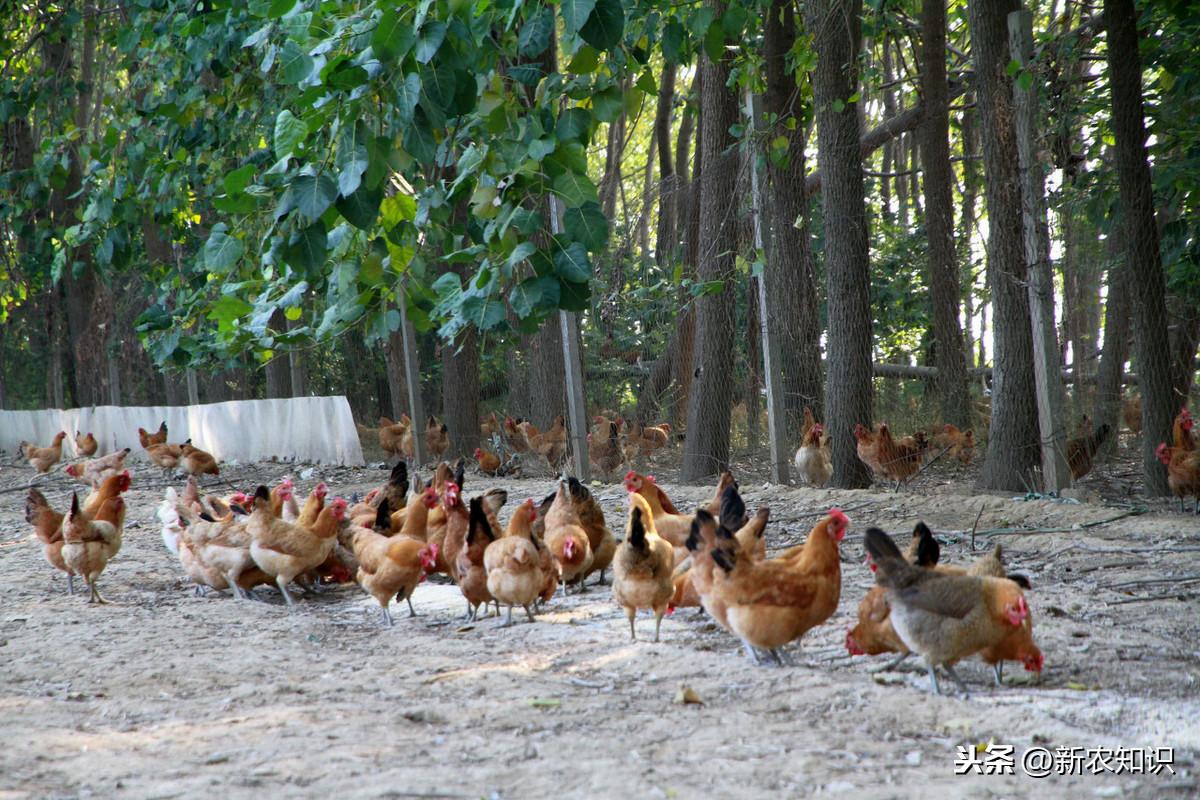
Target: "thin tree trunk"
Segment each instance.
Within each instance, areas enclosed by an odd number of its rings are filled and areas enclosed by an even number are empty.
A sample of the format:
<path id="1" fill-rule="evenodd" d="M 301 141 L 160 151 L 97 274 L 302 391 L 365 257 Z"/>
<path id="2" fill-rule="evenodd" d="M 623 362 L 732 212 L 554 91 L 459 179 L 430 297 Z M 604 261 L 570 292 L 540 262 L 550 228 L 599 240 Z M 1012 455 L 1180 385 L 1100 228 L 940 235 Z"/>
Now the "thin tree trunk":
<path id="1" fill-rule="evenodd" d="M 1123 375 L 1129 352 L 1131 316 L 1131 288 L 1129 284 L 1129 270 L 1124 261 L 1124 240 L 1123 223 L 1118 216 L 1106 241 L 1106 253 L 1109 267 L 1104 339 L 1097 380 L 1094 420 L 1096 425 L 1107 424 L 1115 431 L 1119 430 L 1119 417 L 1123 396 Z M 1112 436 L 1106 446 L 1109 451 L 1115 450 L 1117 436 Z"/>
<path id="2" fill-rule="evenodd" d="M 305 360 L 306 354 L 302 349 L 292 348 L 289 353 L 289 361 L 291 388 L 291 397 L 304 397 L 308 395 L 308 376 Z M 292 330 L 300 327 L 304 324 L 299 320 L 293 320 L 287 319 L 286 324 L 287 329 Z"/>
<path id="3" fill-rule="evenodd" d="M 677 65 L 671 61 L 663 65 L 658 91 L 654 125 L 654 137 L 659 165 L 659 194 L 658 223 L 656 232 L 655 259 L 660 267 L 664 267 L 672 257 L 676 248 L 677 238 L 676 200 L 675 195 L 678 190 L 678 183 L 671 154 L 671 112 L 674 101 Z"/>
<path id="4" fill-rule="evenodd" d="M 888 177 L 895 169 L 896 139 L 888 141 L 883 147 L 880 184 L 882 211 L 882 218 L 890 223 L 896 218 L 892 208 L 892 188 L 894 178 Z M 893 118 L 896 114 L 896 107 L 893 64 L 889 39 L 885 36 L 881 42 L 884 85 L 882 99 L 885 118 Z"/>
<path id="5" fill-rule="evenodd" d="M 939 371 L 935 386 L 945 421 L 961 427 L 969 427 L 970 414 L 968 401 L 966 364 L 959 318 L 959 276 L 954 244 L 952 180 L 949 144 L 949 128 L 945 56 L 946 21 L 944 0 L 924 0 L 922 7 L 923 50 L 921 68 L 922 92 L 926 107 L 925 120 L 920 130 L 924 163 L 924 185 L 927 213 L 924 217 L 929 246 L 929 279 L 936 361 Z"/>
<path id="6" fill-rule="evenodd" d="M 404 361 L 405 357 L 402 332 L 398 330 L 390 334 L 384 346 L 388 393 L 390 397 L 390 418 L 397 421 L 408 407 L 407 384 Z M 405 298 L 401 297 L 398 302 L 406 302 Z"/>
<path id="7" fill-rule="evenodd" d="M 833 474 L 831 485 L 842 489 L 869 486 L 871 474 L 858 458 L 852 430 L 856 424 L 870 425 L 872 413 L 872 344 L 868 236 L 865 207 L 858 111 L 849 100 L 858 90 L 857 60 L 861 41 L 861 0 L 814 0 L 806 5 L 808 28 L 814 37 L 817 59 L 813 87 L 818 135 L 818 161 L 823 177 L 825 243 L 828 307 L 828 376 L 825 388 L 825 415 L 832 448 Z M 834 102 L 846 103 L 841 112 L 834 109 Z"/>
<path id="8" fill-rule="evenodd" d="M 266 387 L 265 392 L 268 399 L 286 398 L 291 396 L 291 389 L 290 368 L 287 356 L 277 351 L 274 356 L 265 366 Z M 282 310 L 276 310 L 270 320 L 270 327 L 274 330 L 283 330 L 286 326 L 286 318 Z"/>
<path id="9" fill-rule="evenodd" d="M 1142 462 L 1147 494 L 1167 495 L 1166 470 L 1154 453 L 1158 443 L 1168 439 L 1177 401 L 1173 396 L 1165 297 L 1165 277 L 1160 256 L 1158 231 L 1155 221 L 1151 176 L 1145 145 L 1140 54 L 1138 50 L 1137 11 L 1132 0 L 1104 0 L 1104 13 L 1113 111 L 1112 116 L 1121 204 L 1126 216 L 1125 237 L 1133 296 L 1134 346 L 1142 396 Z"/>
<path id="10" fill-rule="evenodd" d="M 994 312 L 994 364 L 991 417 L 987 456 L 980 479 L 981 488 L 1018 491 L 1034 485 L 1032 472 L 1040 462 L 1040 437 L 1034 390 L 1033 351 L 1029 301 L 1026 287 L 1027 273 L 1022 241 L 1022 210 L 1014 120 L 1012 82 L 1006 71 L 1010 60 L 1006 16 L 1019 8 L 1019 0 L 970 0 L 969 14 L 985 172 L 988 221 L 988 275 Z"/>
<path id="11" fill-rule="evenodd" d="M 731 407 L 735 388 L 729 372 L 734 350 L 734 289 L 737 224 L 730 199 L 736 194 L 738 160 L 729 128 L 738 121 L 738 102 L 727 84 L 732 59 L 727 50 L 715 64 L 706 53 L 701 59 L 703 117 L 701 123 L 702 136 L 699 150 L 703 174 L 699 195 L 699 234 L 700 256 L 697 269 L 699 280 L 724 282 L 721 291 L 696 297 L 695 369 L 692 390 L 688 395 L 687 429 L 681 478 L 684 482 L 707 480 L 729 466 Z M 718 19 L 724 14 L 725 4 L 719 0 L 710 3 Z"/>
<path id="12" fill-rule="evenodd" d="M 960 117 L 961 146 L 963 159 L 963 179 L 958 227 L 958 240 L 957 251 L 966 267 L 967 279 L 964 292 L 965 312 L 967 325 L 964 330 L 965 340 L 965 350 L 968 359 L 974 358 L 975 351 L 971 322 L 974 316 L 973 299 L 974 278 L 976 274 L 972 246 L 972 239 L 975 233 L 978 178 L 978 150 L 975 132 L 975 110 L 970 107 L 972 98 L 967 96 L 967 107 L 963 110 Z M 984 304 L 981 302 L 979 310 L 982 314 Z M 978 366 L 985 366 L 980 360 Z"/>
<path id="13" fill-rule="evenodd" d="M 793 4 L 784 0 L 772 0 L 764 34 L 766 80 L 765 111 L 776 120 L 779 134 L 788 138 L 787 159 L 783 164 L 770 161 L 767 173 L 767 188 L 774 234 L 774 249 L 763 273 L 768 287 L 766 312 L 779 335 L 787 440 L 798 443 L 804 405 L 812 407 L 819 418 L 823 418 L 823 394 L 820 345 L 820 324 L 816 281 L 808 225 L 808 203 L 804 190 L 806 133 L 801 105 L 802 96 L 793 71 L 788 71 L 787 60 L 798 34 Z M 795 126 L 788 129 L 789 119 Z"/>
<path id="14" fill-rule="evenodd" d="M 641 202 L 636 229 L 636 238 L 641 258 L 649 258 L 651 253 L 649 231 L 651 215 L 651 207 L 654 195 L 655 183 L 653 179 L 654 157 L 657 141 L 657 128 L 652 130 L 651 139 L 642 176 L 642 187 Z M 621 291 L 624 285 L 622 265 L 625 259 L 621 259 L 614 267 L 614 279 L 611 284 L 617 292 Z"/>
<path id="15" fill-rule="evenodd" d="M 1177 297 L 1168 297 L 1168 308 L 1174 321 L 1169 330 L 1173 395 L 1177 405 L 1181 406 L 1187 403 L 1190 396 L 1196 368 L 1197 349 L 1200 344 L 1200 310 Z"/>

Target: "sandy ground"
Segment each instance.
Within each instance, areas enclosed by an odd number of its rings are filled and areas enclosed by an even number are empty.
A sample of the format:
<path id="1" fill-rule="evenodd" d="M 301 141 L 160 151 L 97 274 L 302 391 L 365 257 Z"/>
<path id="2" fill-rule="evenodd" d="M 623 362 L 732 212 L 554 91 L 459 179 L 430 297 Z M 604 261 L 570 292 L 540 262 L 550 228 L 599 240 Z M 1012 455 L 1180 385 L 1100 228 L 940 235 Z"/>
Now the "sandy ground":
<path id="1" fill-rule="evenodd" d="M 662 643 L 632 642 L 606 585 L 553 601 L 537 622 L 499 631 L 494 620 L 460 623 L 463 604 L 456 587 L 426 583 L 417 590 L 415 620 L 396 608 L 397 627 L 383 629 L 376 604 L 352 584 L 305 601 L 290 614 L 274 592 L 259 589 L 266 602 L 234 602 L 219 594 L 197 598 L 162 543 L 154 513 L 164 481 L 144 466 L 137 469 L 123 548 L 100 581 L 111 606 L 88 606 L 83 595 L 68 597 L 65 576 L 48 567 L 22 516 L 27 469 L 7 467 L 0 478 L 0 509 L 0 798 L 253 796 L 265 791 L 288 798 L 327 795 L 378 798 L 678 797 L 917 796 L 944 789 L 959 797 L 1196 797 L 1200 791 L 1200 520 L 1154 504 L 1150 513 L 1129 516 L 1129 504 L 1076 504 L 975 495 L 953 468 L 907 492 L 807 490 L 742 484 L 749 507 L 771 506 L 770 548 L 798 542 L 818 515 L 839 504 L 852 520 L 843 548 L 843 592 L 838 614 L 805 637 L 794 668 L 759 668 L 749 663 L 735 640 L 689 608 L 664 621 Z M 975 660 L 960 667 L 972 695 L 931 697 L 922 668 L 874 673 L 881 661 L 847 656 L 843 637 L 872 578 L 862 563 L 862 530 L 875 524 L 905 538 L 921 517 L 938 532 L 947 564 L 970 560 L 970 532 L 977 519 L 976 554 L 1000 539 L 1013 569 L 1032 578 L 1030 598 L 1047 667 L 1038 686 L 1015 663 L 1008 666 L 1004 688 L 992 688 L 990 669 Z M 1174 775 L 1088 775 L 1034 779 L 1021 774 L 1020 754 L 1032 747 L 1174 747 Z M 1017 775 L 955 777 L 956 747 L 992 741 L 1016 747 Z M 323 478 L 344 496 L 381 483 L 384 471 L 319 468 L 301 490 Z M 468 478 L 467 495 L 498 485 L 510 490 L 510 503 L 549 492 L 549 481 Z M 262 463 L 226 470 L 239 486 L 301 470 Z M 619 485 L 594 487 L 614 529 L 623 528 L 625 498 Z M 712 490 L 665 484 L 680 506 L 693 505 Z M 68 484 L 54 475 L 39 484 L 60 507 Z M 682 685 L 693 688 L 703 705 L 675 703 Z M 639 634 L 652 635 L 652 618 L 639 618 Z"/>

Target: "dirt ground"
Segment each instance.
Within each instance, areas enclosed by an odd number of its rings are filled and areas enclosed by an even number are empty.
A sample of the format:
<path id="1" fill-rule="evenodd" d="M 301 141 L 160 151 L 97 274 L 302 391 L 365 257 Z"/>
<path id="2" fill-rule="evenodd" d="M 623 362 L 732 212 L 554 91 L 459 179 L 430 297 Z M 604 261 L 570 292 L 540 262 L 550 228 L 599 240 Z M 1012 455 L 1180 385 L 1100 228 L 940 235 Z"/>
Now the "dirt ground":
<path id="1" fill-rule="evenodd" d="M 940 465 L 907 491 L 829 491 L 742 484 L 749 508 L 772 507 L 768 542 L 773 550 L 800 541 L 818 516 L 835 504 L 847 511 L 852 527 L 842 545 L 843 591 L 837 615 L 805 637 L 793 668 L 755 668 L 733 638 L 690 608 L 665 620 L 661 644 L 631 640 L 606 585 L 553 601 L 536 622 L 498 631 L 495 620 L 462 624 L 463 599 L 454 586 L 425 583 L 416 592 L 417 619 L 396 608 L 397 627 L 381 628 L 377 605 L 354 585 L 331 590 L 289 614 L 275 592 L 258 590 L 266 602 L 235 602 L 218 593 L 198 598 L 161 541 L 155 510 L 165 481 L 149 468 L 137 466 L 124 545 L 99 582 L 111 605 L 93 606 L 67 594 L 65 576 L 49 567 L 22 516 L 26 467 L 0 470 L 0 798 L 241 796 L 411 798 L 660 797 L 918 796 L 946 790 L 956 797 L 1196 797 L 1200 792 L 1200 519 L 1128 496 L 1128 462 L 1088 478 L 1085 504 L 976 494 L 968 473 Z M 971 696 L 930 696 L 922 667 L 874 673 L 881 660 L 847 656 L 843 638 L 873 577 L 863 565 L 862 530 L 874 524 L 906 539 L 918 518 L 938 532 L 946 563 L 968 562 L 975 523 L 975 555 L 1001 540 L 1012 569 L 1029 575 L 1036 636 L 1047 660 L 1040 684 L 1009 663 L 1004 688 L 992 688 L 990 669 L 976 660 L 959 667 Z M 1174 775 L 1080 775 L 1034 779 L 1021 773 L 1020 754 L 1032 747 L 1174 747 Z M 383 482 L 385 471 L 258 464 L 225 469 L 238 488 L 292 473 L 304 492 L 322 478 L 347 497 Z M 956 748 L 990 742 L 1015 746 L 1017 774 L 955 777 Z M 497 485 L 508 489 L 510 504 L 551 491 L 549 480 L 470 478 L 466 495 Z M 615 530 L 623 529 L 625 498 L 620 485 L 593 486 Z M 709 487 L 678 487 L 659 474 L 671 496 L 685 508 L 710 495 Z M 69 497 L 62 475 L 38 483 L 59 508 Z M 703 705 L 676 703 L 682 686 L 693 688 Z M 638 635 L 652 636 L 653 619 L 642 617 Z"/>

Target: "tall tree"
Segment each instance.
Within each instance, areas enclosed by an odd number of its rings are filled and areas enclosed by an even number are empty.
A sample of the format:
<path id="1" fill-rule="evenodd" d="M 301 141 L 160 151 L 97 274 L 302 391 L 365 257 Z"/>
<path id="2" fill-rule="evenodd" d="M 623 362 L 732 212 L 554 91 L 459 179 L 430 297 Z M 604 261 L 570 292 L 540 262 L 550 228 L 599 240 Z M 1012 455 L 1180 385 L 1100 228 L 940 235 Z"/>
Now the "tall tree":
<path id="1" fill-rule="evenodd" d="M 808 201 L 804 191 L 806 130 L 801 90 L 795 72 L 788 69 L 787 60 L 796 42 L 797 26 L 794 4 L 785 0 L 771 0 L 764 35 L 766 82 L 765 110 L 779 123 L 780 133 L 788 141 L 784 161 L 769 161 L 767 189 L 772 210 L 769 216 L 774 227 L 774 247 L 764 275 L 768 288 L 767 313 L 780 337 L 781 365 L 788 440 L 798 441 L 804 405 L 812 406 L 819 416 L 823 413 L 822 380 L 820 358 L 820 325 L 816 280 L 808 228 Z"/>
<path id="2" fill-rule="evenodd" d="M 925 224 L 928 240 L 929 280 L 932 324 L 938 375 L 935 386 L 944 420 L 961 427 L 969 427 L 969 399 L 965 358 L 959 316 L 959 278 L 954 242 L 952 182 L 949 142 L 948 89 L 946 75 L 946 17 L 944 0 L 923 0 L 921 16 L 923 35 L 920 73 L 925 116 L 919 132 L 921 141 L 920 153 L 924 166 Z"/>
<path id="3" fill-rule="evenodd" d="M 727 85 L 732 57 L 726 48 L 717 62 L 706 53 L 701 57 L 702 107 L 700 154 L 702 176 L 699 194 L 699 241 L 698 279 L 704 282 L 721 282 L 721 291 L 703 294 L 695 299 L 694 377 L 688 395 L 687 431 L 681 476 L 684 481 L 701 481 L 726 469 L 729 459 L 731 412 L 735 388 L 733 376 L 735 294 L 734 285 L 737 238 L 736 209 L 730 198 L 736 196 L 738 158 L 730 128 L 738 119 L 737 99 Z M 718 1 L 711 4 L 718 20 L 724 12 L 725 4 Z"/>
<path id="4" fill-rule="evenodd" d="M 1026 286 L 1027 272 L 1022 243 L 1022 212 L 1011 78 L 1006 70 L 1010 60 L 1006 16 L 1020 7 L 1018 0 L 970 0 L 969 21 L 975 66 L 977 103 L 986 182 L 986 201 L 988 225 L 987 268 L 993 306 L 993 381 L 987 458 L 979 482 L 983 488 L 1016 491 L 1032 486 L 1032 471 L 1040 461 L 1040 441 L 1032 358 L 1033 348 L 1029 302 Z"/>
<path id="5" fill-rule="evenodd" d="M 1149 163 L 1147 159 L 1142 96 L 1141 61 L 1138 49 L 1137 13 L 1132 0 L 1104 0 L 1104 12 L 1112 106 L 1112 119 L 1121 203 L 1125 220 L 1123 230 L 1133 296 L 1134 346 L 1142 396 L 1142 463 L 1147 493 L 1162 496 L 1168 492 L 1165 469 L 1155 456 L 1155 447 L 1169 436 L 1176 400 L 1172 395 L 1170 355 L 1165 298 L 1165 277 L 1161 261 Z"/>
<path id="6" fill-rule="evenodd" d="M 870 476 L 866 466 L 858 459 L 852 431 L 855 424 L 870 424 L 872 412 L 872 326 L 871 322 L 868 236 L 864 195 L 859 116 L 853 100 L 858 91 L 858 60 L 861 38 L 861 0 L 814 0 L 806 5 L 807 20 L 817 53 L 813 84 L 818 140 L 818 163 L 822 174 L 828 309 L 828 375 L 825 388 L 825 414 L 832 447 L 833 486 L 848 488 L 869 486 Z"/>

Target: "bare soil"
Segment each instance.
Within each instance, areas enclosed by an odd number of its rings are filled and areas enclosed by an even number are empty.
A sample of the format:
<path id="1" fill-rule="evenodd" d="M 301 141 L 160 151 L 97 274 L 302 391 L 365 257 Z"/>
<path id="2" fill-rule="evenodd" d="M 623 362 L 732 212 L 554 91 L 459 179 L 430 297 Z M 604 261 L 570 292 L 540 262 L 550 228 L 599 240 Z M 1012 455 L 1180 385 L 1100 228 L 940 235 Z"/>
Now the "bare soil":
<path id="1" fill-rule="evenodd" d="M 653 620 L 641 617 L 635 643 L 606 585 L 553 601 L 535 623 L 500 630 L 492 619 L 464 625 L 462 597 L 454 586 L 425 583 L 416 592 L 417 619 L 395 607 L 396 627 L 382 628 L 377 605 L 354 585 L 329 590 L 289 614 L 275 592 L 259 589 L 263 602 L 236 602 L 219 593 L 197 597 L 162 542 L 154 514 L 165 482 L 155 471 L 138 466 L 123 548 L 99 582 L 111 605 L 93 606 L 67 594 L 65 576 L 49 567 L 23 518 L 23 494 L 32 471 L 15 465 L 0 474 L 0 798 L 324 796 L 383 798 L 692 797 L 910 796 L 999 797 L 1196 797 L 1200 791 L 1200 518 L 1131 496 L 1128 460 L 1088 478 L 1083 503 L 978 495 L 970 472 L 938 464 L 906 491 L 830 491 L 742 484 L 749 507 L 771 506 L 770 549 L 800 542 L 817 517 L 836 504 L 847 511 L 852 529 L 843 544 L 843 593 L 838 613 L 793 649 L 794 668 L 760 668 L 749 663 L 736 640 L 690 608 L 665 620 L 661 643 L 652 643 Z M 1029 575 L 1037 639 L 1047 659 L 1040 684 L 1009 663 L 1004 688 L 993 688 L 990 669 L 975 660 L 959 667 L 971 696 L 932 696 L 920 665 L 873 673 L 882 660 L 848 657 L 842 641 L 873 578 L 863 564 L 861 531 L 873 524 L 905 538 L 919 518 L 936 529 L 946 563 L 964 563 L 1001 540 L 1012 570 Z M 1174 747 L 1174 775 L 1088 775 L 1036 779 L 1022 775 L 1019 755 L 1031 747 Z M 1014 745 L 1019 762 L 1014 776 L 954 776 L 957 746 L 991 742 Z M 317 468 L 300 490 L 323 478 L 341 495 L 367 491 L 387 476 L 382 469 Z M 472 478 L 466 494 L 501 485 L 515 502 L 550 492 L 550 480 Z M 300 465 L 267 464 L 231 466 L 225 471 L 238 488 L 304 471 Z M 615 530 L 623 528 L 625 497 L 620 485 L 593 486 Z M 680 507 L 706 499 L 710 488 L 675 485 L 658 475 Z M 60 508 L 70 497 L 63 475 L 38 482 Z M 691 687 L 703 704 L 676 703 L 682 686 Z"/>

